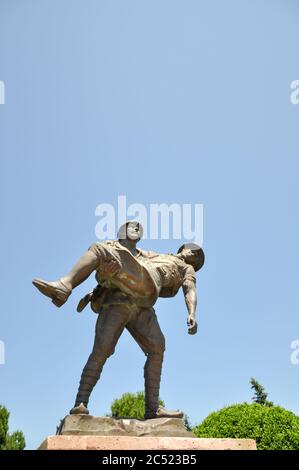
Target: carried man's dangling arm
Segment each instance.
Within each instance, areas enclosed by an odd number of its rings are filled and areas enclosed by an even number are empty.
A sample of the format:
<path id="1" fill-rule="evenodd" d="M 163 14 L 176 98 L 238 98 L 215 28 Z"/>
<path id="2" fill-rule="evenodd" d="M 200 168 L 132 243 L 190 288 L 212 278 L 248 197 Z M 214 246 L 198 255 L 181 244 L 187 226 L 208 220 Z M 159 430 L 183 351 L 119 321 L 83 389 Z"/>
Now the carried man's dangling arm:
<path id="1" fill-rule="evenodd" d="M 192 335 L 196 334 L 197 330 L 196 313 L 197 302 L 196 281 L 186 279 L 183 284 L 183 290 L 185 298 L 185 302 L 187 307 L 188 313 L 187 323 L 188 327 L 188 333 Z"/>

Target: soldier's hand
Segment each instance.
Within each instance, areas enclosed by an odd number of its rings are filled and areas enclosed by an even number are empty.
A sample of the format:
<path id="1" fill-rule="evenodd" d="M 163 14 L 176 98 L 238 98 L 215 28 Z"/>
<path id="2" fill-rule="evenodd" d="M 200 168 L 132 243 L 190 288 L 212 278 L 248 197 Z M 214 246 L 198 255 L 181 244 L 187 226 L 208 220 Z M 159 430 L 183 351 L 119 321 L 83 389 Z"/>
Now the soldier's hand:
<path id="1" fill-rule="evenodd" d="M 193 335 L 197 333 L 197 330 L 198 326 L 194 316 L 192 315 L 188 315 L 187 323 L 188 327 L 188 334 Z"/>
<path id="2" fill-rule="evenodd" d="M 113 259 L 104 263 L 104 264 L 102 267 L 102 271 L 104 272 L 105 276 L 111 277 L 115 275 L 119 270 L 120 269 L 118 263 L 114 260 Z"/>

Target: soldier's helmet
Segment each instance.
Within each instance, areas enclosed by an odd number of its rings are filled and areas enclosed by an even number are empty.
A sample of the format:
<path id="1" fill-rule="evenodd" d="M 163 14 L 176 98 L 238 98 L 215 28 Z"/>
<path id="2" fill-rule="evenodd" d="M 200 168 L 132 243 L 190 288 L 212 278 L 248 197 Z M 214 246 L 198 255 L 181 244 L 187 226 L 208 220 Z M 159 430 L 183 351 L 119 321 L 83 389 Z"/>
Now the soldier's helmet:
<path id="1" fill-rule="evenodd" d="M 189 256 L 184 257 L 185 261 L 187 263 L 192 265 L 195 271 L 196 271 L 200 270 L 203 266 L 205 261 L 205 257 L 203 249 L 198 245 L 194 243 L 186 243 L 181 246 L 178 250 L 178 254 L 182 252 L 184 250 L 191 250 L 191 255 Z"/>
<path id="2" fill-rule="evenodd" d="M 128 221 L 121 225 L 118 231 L 117 236 L 118 240 L 122 240 L 127 239 L 127 228 L 129 224 L 133 224 L 138 225 L 139 233 L 139 240 L 142 238 L 143 234 L 143 228 L 140 222 L 133 220 L 132 221 Z"/>

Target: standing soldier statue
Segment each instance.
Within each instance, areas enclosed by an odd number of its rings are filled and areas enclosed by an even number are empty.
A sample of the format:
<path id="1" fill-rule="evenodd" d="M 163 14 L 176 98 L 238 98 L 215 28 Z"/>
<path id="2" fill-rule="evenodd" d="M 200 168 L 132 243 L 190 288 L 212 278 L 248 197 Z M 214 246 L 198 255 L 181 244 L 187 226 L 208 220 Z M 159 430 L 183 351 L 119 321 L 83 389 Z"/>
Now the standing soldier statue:
<path id="1" fill-rule="evenodd" d="M 100 376 L 107 358 L 113 354 L 118 340 L 125 327 L 137 342 L 147 357 L 144 369 L 145 389 L 145 418 L 175 417 L 180 419 L 184 414 L 180 411 L 169 411 L 159 406 L 159 394 L 162 364 L 165 347 L 165 339 L 160 327 L 153 307 L 158 297 L 174 297 L 182 286 L 188 312 L 188 333 L 192 335 L 197 332 L 197 324 L 195 319 L 196 305 L 196 282 L 195 273 L 204 265 L 204 252 L 198 245 L 191 243 L 182 245 L 176 254 L 160 254 L 144 251 L 136 248 L 137 243 L 142 237 L 143 230 L 141 224 L 135 221 L 126 223 L 119 229 L 118 240 L 94 243 L 67 275 L 54 282 L 48 282 L 38 279 L 33 279 L 33 284 L 45 295 L 51 298 L 53 303 L 59 307 L 66 302 L 73 289 L 87 279 L 94 270 L 96 273 L 97 287 L 79 302 L 77 309 L 80 313 L 90 301 L 92 310 L 99 314 L 97 319 L 94 346 L 82 373 L 79 387 L 74 406 L 70 412 L 72 414 L 89 414 L 87 407 L 90 395 Z"/>

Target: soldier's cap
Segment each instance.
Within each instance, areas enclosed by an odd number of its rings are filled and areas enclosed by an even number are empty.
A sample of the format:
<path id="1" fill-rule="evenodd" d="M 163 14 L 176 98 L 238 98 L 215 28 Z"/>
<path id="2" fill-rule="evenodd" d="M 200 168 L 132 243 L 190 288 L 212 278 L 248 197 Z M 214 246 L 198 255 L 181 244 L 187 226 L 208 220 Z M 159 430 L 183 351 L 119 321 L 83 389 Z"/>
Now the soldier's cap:
<path id="1" fill-rule="evenodd" d="M 203 249 L 198 245 L 194 243 L 185 243 L 178 249 L 177 253 L 181 253 L 183 249 L 189 249 L 197 255 L 196 259 L 196 263 L 192 264 L 195 270 L 196 271 L 200 270 L 203 266 L 205 261 L 205 257 Z"/>
<path id="2" fill-rule="evenodd" d="M 118 240 L 128 239 L 127 238 L 127 228 L 128 224 L 132 223 L 140 225 L 139 226 L 140 235 L 139 239 L 141 239 L 143 235 L 143 228 L 140 222 L 133 220 L 129 221 L 127 221 L 123 224 L 120 227 L 118 231 L 117 236 Z"/>

